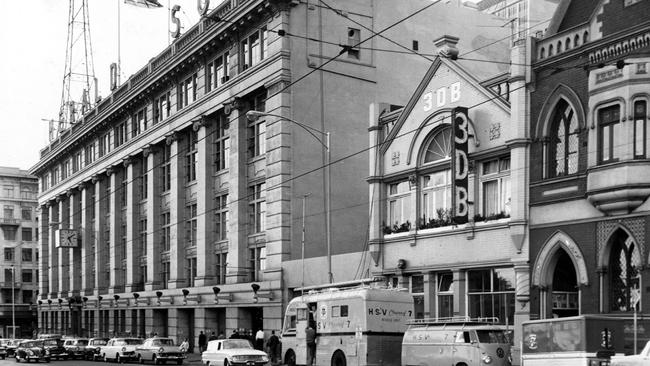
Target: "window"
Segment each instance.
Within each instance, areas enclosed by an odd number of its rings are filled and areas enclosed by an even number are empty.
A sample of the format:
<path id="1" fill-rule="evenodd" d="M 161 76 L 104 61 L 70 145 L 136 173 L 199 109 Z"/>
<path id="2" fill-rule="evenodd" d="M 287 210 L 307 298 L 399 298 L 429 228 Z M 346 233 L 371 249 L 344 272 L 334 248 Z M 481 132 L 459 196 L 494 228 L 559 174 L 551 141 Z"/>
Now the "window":
<path id="1" fill-rule="evenodd" d="M 192 103 L 196 100 L 196 83 L 197 75 L 193 74 L 181 82 L 178 87 L 178 93 L 177 110 L 180 110 L 186 106 Z"/>
<path id="2" fill-rule="evenodd" d="M 228 117 L 224 114 L 220 114 L 216 126 L 216 130 L 214 133 L 214 163 L 216 172 L 230 168 L 229 167 L 229 158 L 230 143 L 228 129 L 229 124 Z"/>
<path id="3" fill-rule="evenodd" d="M 128 178 L 125 170 L 123 170 L 121 176 L 122 178 L 120 187 L 119 191 L 115 192 L 112 192 L 117 195 L 118 195 L 120 207 L 125 208 L 127 205 L 127 194 Z M 120 176 L 119 174 L 118 177 Z"/>
<path id="4" fill-rule="evenodd" d="M 22 270 L 21 277 L 21 281 L 25 283 L 32 283 L 33 281 L 33 274 L 31 270 Z"/>
<path id="5" fill-rule="evenodd" d="M 30 228 L 22 228 L 21 231 L 21 240 L 30 242 L 33 240 L 32 235 L 32 229 Z"/>
<path id="6" fill-rule="evenodd" d="M 347 317 L 349 316 L 349 312 L 348 305 L 342 305 L 340 306 L 332 306 L 332 317 Z"/>
<path id="7" fill-rule="evenodd" d="M 551 129 L 550 138 L 548 144 L 548 153 L 546 158 L 549 163 L 548 170 L 545 175 L 550 178 L 571 174 L 575 174 L 578 170 L 578 165 L 579 131 L 577 117 L 567 101 L 561 100 L 555 109 L 551 125 Z"/>
<path id="8" fill-rule="evenodd" d="M 82 153 L 83 152 L 79 151 L 75 153 L 72 159 L 72 172 L 75 173 L 81 169 L 82 163 Z"/>
<path id="9" fill-rule="evenodd" d="M 162 161 L 160 166 L 161 172 L 162 184 L 161 191 L 165 192 L 171 190 L 171 145 L 164 144 L 162 150 Z"/>
<path id="10" fill-rule="evenodd" d="M 389 221 L 387 225 L 392 226 L 396 225 L 399 226 L 407 222 L 411 209 L 410 189 L 408 181 L 403 181 L 401 182 L 389 184 L 388 189 L 388 217 Z"/>
<path id="11" fill-rule="evenodd" d="M 21 189 L 21 199 L 32 200 L 33 198 L 33 200 L 37 199 L 37 186 L 21 186 L 20 191 Z"/>
<path id="12" fill-rule="evenodd" d="M 253 248 L 249 248 L 249 281 L 261 281 L 263 272 L 265 269 L 266 251 L 266 247 L 257 247 Z"/>
<path id="13" fill-rule="evenodd" d="M 197 258 L 195 257 L 193 258 L 188 258 L 187 261 L 187 285 L 191 287 L 195 287 L 195 279 L 197 275 Z"/>
<path id="14" fill-rule="evenodd" d="M 498 268 L 496 269 L 491 269 L 471 270 L 467 272 L 467 296 L 469 315 L 472 318 L 498 318 L 499 322 L 503 324 L 513 324 L 514 317 L 515 297 L 515 276 L 513 268 Z"/>
<path id="15" fill-rule="evenodd" d="M 348 28 L 348 41 L 347 48 L 348 58 L 350 58 L 358 60 L 360 57 L 360 52 L 359 45 L 361 41 L 360 36 L 360 29 L 352 28 Z"/>
<path id="16" fill-rule="evenodd" d="M 54 186 L 60 181 L 60 169 L 57 165 L 52 171 L 51 180 L 51 185 Z"/>
<path id="17" fill-rule="evenodd" d="M 221 54 L 211 61 L 206 65 L 206 93 L 216 89 L 224 84 L 229 80 L 228 71 L 228 64 L 229 52 L 224 52 L 226 53 Z"/>
<path id="18" fill-rule="evenodd" d="M 167 91 L 158 97 L 154 99 L 153 108 L 153 123 L 155 124 L 160 122 L 164 120 L 170 116 L 171 109 L 170 100 L 170 91 Z"/>
<path id="19" fill-rule="evenodd" d="M 609 298 L 610 311 L 621 311 L 625 312 L 634 310 L 634 292 L 640 297 L 639 271 L 642 267 L 642 263 L 640 254 L 633 239 L 622 232 L 622 230 L 618 230 L 615 234 L 611 247 L 608 270 L 610 291 Z"/>
<path id="20" fill-rule="evenodd" d="M 186 176 L 186 182 L 192 182 L 196 180 L 196 167 L 197 163 L 198 143 L 198 132 L 191 129 L 190 130 L 187 135 L 186 142 L 187 140 L 186 155 L 186 164 L 185 168 Z"/>
<path id="21" fill-rule="evenodd" d="M 32 209 L 29 207 L 22 207 L 21 210 L 21 214 L 22 220 L 27 221 L 31 221 L 32 219 Z"/>
<path id="22" fill-rule="evenodd" d="M 197 245 L 197 204 L 193 203 L 186 207 L 186 218 L 187 216 L 186 225 L 186 241 L 187 239 L 186 245 L 191 247 Z"/>
<path id="23" fill-rule="evenodd" d="M 22 290 L 22 301 L 24 304 L 28 304 L 32 302 L 33 302 L 33 292 L 30 290 Z"/>
<path id="24" fill-rule="evenodd" d="M 251 233 L 257 233 L 265 231 L 265 224 L 266 218 L 265 214 L 266 204 L 265 200 L 266 190 L 266 183 L 261 183 L 249 187 L 248 198 L 249 196 L 249 211 L 250 219 L 249 221 Z"/>
<path id="25" fill-rule="evenodd" d="M 161 265 L 161 280 L 163 289 L 169 288 L 168 287 L 168 283 L 170 279 L 170 262 L 166 261 L 168 262 L 162 262 Z"/>
<path id="26" fill-rule="evenodd" d="M 139 187 L 140 201 L 144 200 L 148 198 L 148 159 L 144 156 L 141 161 L 140 168 Z"/>
<path id="27" fill-rule="evenodd" d="M 62 163 L 61 168 L 61 172 L 62 176 L 61 179 L 64 180 L 68 177 L 71 170 L 71 164 L 70 160 L 66 160 Z"/>
<path id="28" fill-rule="evenodd" d="M 410 291 L 413 296 L 414 302 L 414 319 L 424 319 L 424 275 L 414 275 L 410 277 Z"/>
<path id="29" fill-rule="evenodd" d="M 226 240 L 228 236 L 228 194 L 223 194 L 215 196 L 215 237 L 217 241 Z"/>
<path id="30" fill-rule="evenodd" d="M 84 149 L 84 156 L 85 166 L 87 166 L 93 163 L 95 159 L 96 153 L 95 143 L 93 141 L 91 144 L 87 145 Z"/>
<path id="31" fill-rule="evenodd" d="M 132 119 L 131 133 L 132 137 L 136 137 L 147 129 L 146 106 L 133 114 Z"/>
<path id="32" fill-rule="evenodd" d="M 453 317 L 453 297 L 454 291 L 453 272 L 442 272 L 437 275 L 437 295 L 438 299 L 437 306 L 437 311 L 438 317 Z"/>
<path id="33" fill-rule="evenodd" d="M 486 217 L 491 217 L 497 215 L 509 217 L 511 208 L 511 191 L 510 168 L 510 158 L 501 158 L 482 163 L 482 173 L 481 177 L 482 193 L 482 214 Z"/>
<path id="34" fill-rule="evenodd" d="M 636 101 L 634 104 L 634 158 L 645 158 L 646 154 L 647 119 L 647 101 Z"/>
<path id="35" fill-rule="evenodd" d="M 599 155 L 599 162 L 604 163 L 618 160 L 620 148 L 617 144 L 622 135 L 622 127 L 620 121 L 620 105 L 615 105 L 599 109 L 598 111 L 598 127 L 599 137 L 598 141 Z"/>
<path id="36" fill-rule="evenodd" d="M 12 206 L 5 205 L 4 208 L 4 218 L 7 219 L 13 219 L 14 217 L 14 207 Z"/>
<path id="37" fill-rule="evenodd" d="M 254 121 L 249 121 L 248 126 L 248 156 L 251 158 L 262 155 L 266 152 L 266 126 L 263 118 L 259 118 Z M 251 101 L 251 110 L 263 112 L 265 111 L 265 105 L 266 91 L 255 96 Z"/>
<path id="38" fill-rule="evenodd" d="M 109 131 L 99 138 L 99 157 L 101 157 L 107 154 L 111 151 L 111 135 Z"/>
<path id="39" fill-rule="evenodd" d="M 22 251 L 22 262 L 33 262 L 32 249 L 27 248 L 23 248 Z"/>
<path id="40" fill-rule="evenodd" d="M 10 198 L 14 198 L 14 187 L 12 186 L 3 186 L 3 197 Z"/>
<path id="41" fill-rule="evenodd" d="M 14 258 L 15 248 L 4 248 L 4 260 L 7 261 L 14 261 Z"/>
<path id="42" fill-rule="evenodd" d="M 139 220 L 138 224 L 140 248 L 140 255 L 142 256 L 146 256 L 147 254 L 147 234 L 148 236 L 147 229 L 148 221 L 146 216 L 142 216 Z"/>
<path id="43" fill-rule="evenodd" d="M 171 242 L 171 227 L 170 212 L 165 212 L 167 213 L 162 213 L 160 218 L 161 222 L 161 247 L 162 251 L 169 251 Z"/>
<path id="44" fill-rule="evenodd" d="M 226 284 L 227 262 L 227 252 L 220 252 L 215 254 L 215 274 L 216 284 Z"/>
<path id="45" fill-rule="evenodd" d="M 242 41 L 241 46 L 243 65 L 243 69 L 245 70 L 250 67 L 254 66 L 264 59 L 268 57 L 268 32 L 265 26 L 252 33 Z"/>
<path id="46" fill-rule="evenodd" d="M 4 273 L 5 283 L 12 283 L 13 281 L 13 270 L 9 268 L 5 268 Z M 10 298 L 9 297 L 8 301 L 4 301 L 2 302 L 10 303 L 12 302 Z M 11 292 L 8 293 L 11 295 Z"/>
<path id="47" fill-rule="evenodd" d="M 42 176 L 41 181 L 41 186 L 43 191 L 47 190 L 50 186 L 50 174 L 48 173 L 46 173 Z"/>
<path id="48" fill-rule="evenodd" d="M 427 222 L 432 219 L 439 220 L 443 220 L 447 219 L 448 212 L 451 207 L 451 170 L 449 169 L 422 175 L 421 179 L 422 183 L 422 212 L 421 217 Z"/>
<path id="49" fill-rule="evenodd" d="M 127 129 L 127 125 L 126 120 L 115 127 L 114 128 L 114 143 L 116 148 L 120 146 L 126 142 L 128 136 Z"/>

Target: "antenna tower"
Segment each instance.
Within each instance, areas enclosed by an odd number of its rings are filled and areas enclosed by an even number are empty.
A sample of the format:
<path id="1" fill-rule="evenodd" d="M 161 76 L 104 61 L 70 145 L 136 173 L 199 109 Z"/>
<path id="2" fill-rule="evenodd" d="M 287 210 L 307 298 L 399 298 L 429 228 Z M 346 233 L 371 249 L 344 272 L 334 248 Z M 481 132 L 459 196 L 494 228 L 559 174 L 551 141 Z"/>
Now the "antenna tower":
<path id="1" fill-rule="evenodd" d="M 97 99 L 97 82 L 95 75 L 91 39 L 89 14 L 87 0 L 69 0 L 68 32 L 67 33 L 65 66 L 63 81 L 61 104 L 57 120 L 50 121 L 49 135 L 50 141 L 54 140 L 66 129 L 75 123 L 89 110 L 93 107 Z"/>

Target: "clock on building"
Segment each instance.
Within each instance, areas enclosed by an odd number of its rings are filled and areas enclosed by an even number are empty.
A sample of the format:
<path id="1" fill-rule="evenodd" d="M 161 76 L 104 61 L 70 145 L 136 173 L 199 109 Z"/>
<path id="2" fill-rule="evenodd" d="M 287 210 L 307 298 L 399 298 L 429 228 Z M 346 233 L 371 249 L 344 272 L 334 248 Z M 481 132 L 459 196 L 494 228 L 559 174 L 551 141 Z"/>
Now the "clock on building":
<path id="1" fill-rule="evenodd" d="M 77 231 L 69 229 L 60 229 L 59 232 L 58 238 L 59 240 L 58 247 L 77 247 L 78 245 L 78 240 Z"/>

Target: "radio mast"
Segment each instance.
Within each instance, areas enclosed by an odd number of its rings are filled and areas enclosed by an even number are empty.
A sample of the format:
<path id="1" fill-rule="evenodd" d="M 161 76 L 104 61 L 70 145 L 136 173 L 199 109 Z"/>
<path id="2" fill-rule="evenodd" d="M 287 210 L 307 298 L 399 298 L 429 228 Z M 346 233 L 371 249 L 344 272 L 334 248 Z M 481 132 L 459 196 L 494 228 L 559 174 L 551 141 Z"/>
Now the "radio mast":
<path id="1" fill-rule="evenodd" d="M 50 121 L 49 132 L 50 141 L 54 140 L 66 129 L 70 127 L 75 123 L 89 110 L 95 105 L 97 98 L 97 82 L 95 75 L 90 29 L 89 14 L 87 0 L 69 0 L 69 10 L 65 65 L 63 81 L 61 102 L 58 119 Z"/>

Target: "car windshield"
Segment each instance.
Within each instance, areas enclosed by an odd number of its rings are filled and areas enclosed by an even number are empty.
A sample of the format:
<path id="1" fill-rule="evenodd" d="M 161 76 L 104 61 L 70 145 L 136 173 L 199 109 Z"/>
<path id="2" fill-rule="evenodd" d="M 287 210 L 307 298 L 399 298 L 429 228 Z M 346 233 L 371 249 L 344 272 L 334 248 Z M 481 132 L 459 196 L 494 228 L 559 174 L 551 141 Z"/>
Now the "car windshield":
<path id="1" fill-rule="evenodd" d="M 41 342 L 31 341 L 29 342 L 22 342 L 20 345 L 20 347 L 26 348 L 39 347 L 41 346 Z"/>
<path id="2" fill-rule="evenodd" d="M 152 341 L 152 345 L 155 346 L 174 346 L 174 343 L 172 339 L 156 339 Z"/>
<path id="3" fill-rule="evenodd" d="M 98 340 L 93 340 L 92 343 L 94 345 L 105 345 L 107 344 L 107 340 L 101 339 L 96 339 Z"/>
<path id="4" fill-rule="evenodd" d="M 142 344 L 142 340 L 138 339 L 125 339 L 124 342 L 124 344 L 129 345 L 138 345 Z"/>
<path id="5" fill-rule="evenodd" d="M 88 340 L 77 340 L 76 343 L 77 346 L 84 346 L 88 345 Z"/>
<path id="6" fill-rule="evenodd" d="M 226 349 L 241 349 L 239 348 L 247 349 L 251 349 L 253 348 L 249 341 L 247 340 L 227 340 L 223 342 L 223 348 Z"/>
<path id="7" fill-rule="evenodd" d="M 477 330 L 476 332 L 480 343 L 494 343 L 505 344 L 509 343 L 504 331 L 500 330 Z"/>
<path id="8" fill-rule="evenodd" d="M 53 340 L 45 340 L 43 341 L 44 345 L 49 346 L 57 346 L 59 345 L 61 341 L 52 339 Z"/>

